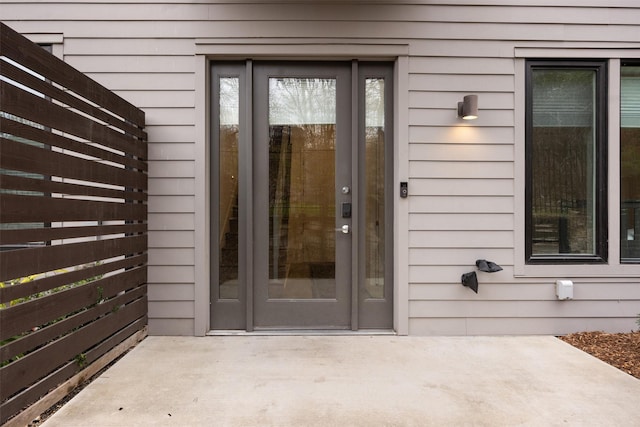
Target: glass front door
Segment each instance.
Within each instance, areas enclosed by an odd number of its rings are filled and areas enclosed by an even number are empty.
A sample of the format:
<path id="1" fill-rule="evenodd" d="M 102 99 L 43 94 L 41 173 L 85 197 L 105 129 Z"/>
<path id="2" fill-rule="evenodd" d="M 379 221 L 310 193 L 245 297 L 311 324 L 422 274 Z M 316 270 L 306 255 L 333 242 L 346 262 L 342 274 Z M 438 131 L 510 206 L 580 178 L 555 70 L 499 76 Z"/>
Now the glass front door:
<path id="1" fill-rule="evenodd" d="M 349 66 L 321 65 L 311 67 L 299 65 L 259 65 L 254 70 L 254 107 L 257 119 L 254 130 L 254 159 L 258 173 L 254 175 L 255 202 L 254 211 L 255 234 L 254 327 L 299 328 L 348 328 L 350 324 L 351 268 L 351 217 L 347 211 L 351 205 L 350 94 L 350 70 Z"/>
<path id="2" fill-rule="evenodd" d="M 392 67 L 388 64 L 324 63 L 234 63 L 212 64 L 214 127 L 212 134 L 212 302 L 211 329 L 339 329 L 392 328 L 392 197 L 391 91 Z"/>

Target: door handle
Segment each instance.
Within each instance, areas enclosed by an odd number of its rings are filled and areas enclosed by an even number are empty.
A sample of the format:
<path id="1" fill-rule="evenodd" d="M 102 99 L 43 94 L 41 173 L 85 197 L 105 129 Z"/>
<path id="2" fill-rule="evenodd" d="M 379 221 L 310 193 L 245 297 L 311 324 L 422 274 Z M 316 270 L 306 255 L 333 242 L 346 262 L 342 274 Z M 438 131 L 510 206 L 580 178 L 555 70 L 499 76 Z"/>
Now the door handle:
<path id="1" fill-rule="evenodd" d="M 348 234 L 350 233 L 350 229 L 349 225 L 345 224 L 346 225 L 342 225 L 340 228 L 336 228 L 335 231 L 340 231 L 344 234 Z"/>

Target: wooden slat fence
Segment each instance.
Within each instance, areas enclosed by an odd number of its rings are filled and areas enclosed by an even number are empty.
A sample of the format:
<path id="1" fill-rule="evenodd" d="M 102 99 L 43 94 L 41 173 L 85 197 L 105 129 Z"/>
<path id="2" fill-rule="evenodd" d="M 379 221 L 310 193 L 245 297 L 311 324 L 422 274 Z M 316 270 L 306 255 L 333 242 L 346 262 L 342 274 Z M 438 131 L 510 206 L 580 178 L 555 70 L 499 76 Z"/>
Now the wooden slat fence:
<path id="1" fill-rule="evenodd" d="M 0 425 L 43 400 L 55 389 L 135 335 L 144 336 L 147 322 L 147 147 L 143 112 L 4 25 L 0 22 Z"/>

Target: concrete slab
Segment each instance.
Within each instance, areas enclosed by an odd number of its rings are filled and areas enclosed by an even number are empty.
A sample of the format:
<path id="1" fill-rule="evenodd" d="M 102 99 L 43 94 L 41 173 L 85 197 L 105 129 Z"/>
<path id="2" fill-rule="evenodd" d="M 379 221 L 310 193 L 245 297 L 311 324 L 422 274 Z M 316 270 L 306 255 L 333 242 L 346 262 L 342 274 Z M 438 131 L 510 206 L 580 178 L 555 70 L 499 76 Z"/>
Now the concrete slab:
<path id="1" fill-rule="evenodd" d="M 640 381 L 552 337 L 408 337 L 386 336 L 228 336 L 224 337 L 149 337 L 73 399 L 45 423 L 44 427 L 71 426 L 428 426 L 616 426 L 640 425 Z"/>

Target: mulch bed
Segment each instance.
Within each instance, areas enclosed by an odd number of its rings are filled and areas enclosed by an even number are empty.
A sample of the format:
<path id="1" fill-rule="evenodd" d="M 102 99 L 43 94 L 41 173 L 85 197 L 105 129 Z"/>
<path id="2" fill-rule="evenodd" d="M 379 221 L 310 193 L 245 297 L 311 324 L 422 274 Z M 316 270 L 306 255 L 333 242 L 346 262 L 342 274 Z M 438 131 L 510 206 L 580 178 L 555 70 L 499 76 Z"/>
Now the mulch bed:
<path id="1" fill-rule="evenodd" d="M 560 339 L 577 348 L 588 353 L 601 360 L 639 379 L 640 379 L 640 331 L 624 333 L 584 332 L 571 334 L 560 337 Z"/>

